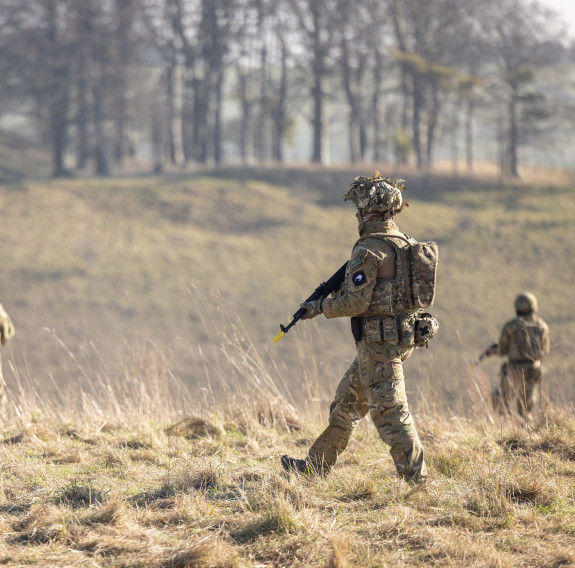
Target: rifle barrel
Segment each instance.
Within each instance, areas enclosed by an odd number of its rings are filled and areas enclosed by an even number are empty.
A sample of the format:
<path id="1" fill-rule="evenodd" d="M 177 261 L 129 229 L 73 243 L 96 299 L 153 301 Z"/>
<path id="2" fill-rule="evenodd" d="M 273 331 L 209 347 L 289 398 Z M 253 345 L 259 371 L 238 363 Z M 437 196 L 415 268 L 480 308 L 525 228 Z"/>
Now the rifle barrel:
<path id="1" fill-rule="evenodd" d="M 327 282 L 322 282 L 306 300 L 305 303 L 310 302 L 321 298 L 327 296 L 333 292 L 339 290 L 344 279 L 347 265 L 347 261 L 340 269 L 329 278 Z M 303 316 L 308 311 L 304 308 L 299 308 L 292 316 L 292 321 L 286 326 L 280 325 L 280 330 L 273 339 L 273 343 L 277 343 Z"/>

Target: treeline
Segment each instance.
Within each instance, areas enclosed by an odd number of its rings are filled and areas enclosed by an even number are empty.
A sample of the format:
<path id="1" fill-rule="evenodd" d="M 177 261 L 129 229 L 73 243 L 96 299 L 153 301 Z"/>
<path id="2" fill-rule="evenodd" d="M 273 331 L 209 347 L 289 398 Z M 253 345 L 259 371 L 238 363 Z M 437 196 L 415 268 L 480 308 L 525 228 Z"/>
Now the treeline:
<path id="1" fill-rule="evenodd" d="M 412 161 L 421 169 L 431 168 L 441 143 L 455 161 L 464 157 L 470 171 L 475 160 L 477 131 L 492 142 L 503 174 L 518 176 L 520 147 L 572 127 L 571 97 L 563 84 L 571 59 L 558 18 L 538 4 L 527 0 L 255 0 L 0 0 L 0 114 L 26 116 L 52 155 L 54 176 L 70 175 L 70 171 L 92 169 L 98 175 L 106 175 L 146 152 L 153 157 L 154 170 L 189 164 L 221 164 L 231 158 L 245 163 L 285 161 L 287 141 L 293 136 L 294 125 L 309 121 L 310 161 L 324 164 L 328 159 L 328 138 L 333 122 L 343 122 L 349 161 Z"/>

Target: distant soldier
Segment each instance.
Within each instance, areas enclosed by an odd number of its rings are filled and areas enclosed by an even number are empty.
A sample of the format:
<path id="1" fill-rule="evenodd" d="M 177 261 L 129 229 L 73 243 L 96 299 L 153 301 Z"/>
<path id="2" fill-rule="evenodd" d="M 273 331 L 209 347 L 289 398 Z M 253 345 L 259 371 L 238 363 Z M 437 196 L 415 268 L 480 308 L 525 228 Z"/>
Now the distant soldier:
<path id="1" fill-rule="evenodd" d="M 437 328 L 436 320 L 420 310 L 432 304 L 435 291 L 435 272 L 437 265 L 437 245 L 433 243 L 419 243 L 399 230 L 393 219 L 406 205 L 402 198 L 403 180 L 389 180 L 376 171 L 373 177 L 357 177 L 344 198 L 356 204 L 360 238 L 354 246 L 341 289 L 332 297 L 307 302 L 301 305 L 308 311 L 302 319 L 309 319 L 323 313 L 326 318 L 351 317 L 353 335 L 356 342 L 357 356 L 341 380 L 330 408 L 329 425 L 311 446 L 305 459 L 296 459 L 286 455 L 280 460 L 284 469 L 305 474 L 327 473 L 336 462 L 338 455 L 346 449 L 352 434 L 361 419 L 369 413 L 382 440 L 388 444 L 398 475 L 407 481 L 419 482 L 427 477 L 424 453 L 407 401 L 402 364 L 412 353 L 416 345 L 425 345 Z"/>
<path id="2" fill-rule="evenodd" d="M 15 333 L 15 330 L 11 320 L 1 304 L 0 305 L 0 343 L 2 346 L 12 339 Z M 7 400 L 4 380 L 2 375 L 1 354 L 0 355 L 0 417 L 5 417 L 6 413 Z"/>
<path id="3" fill-rule="evenodd" d="M 550 339 L 548 326 L 544 320 L 537 316 L 538 305 L 536 297 L 532 293 L 527 292 L 518 295 L 515 300 L 515 308 L 517 317 L 507 322 L 503 327 L 498 344 L 493 344 L 484 352 L 484 356 L 498 355 L 503 357 L 507 356 L 508 360 L 501 366 L 501 380 L 500 389 L 495 389 L 492 396 L 494 405 L 501 413 L 511 413 L 511 401 L 516 397 L 518 412 L 523 418 L 529 419 L 539 393 L 542 376 L 542 360 L 550 352 Z"/>

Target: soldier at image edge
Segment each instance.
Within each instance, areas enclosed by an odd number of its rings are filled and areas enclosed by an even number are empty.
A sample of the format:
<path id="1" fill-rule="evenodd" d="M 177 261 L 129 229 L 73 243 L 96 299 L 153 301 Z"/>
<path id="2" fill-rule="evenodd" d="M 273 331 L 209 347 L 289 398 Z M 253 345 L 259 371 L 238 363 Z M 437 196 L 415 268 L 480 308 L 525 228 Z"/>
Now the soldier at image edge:
<path id="1" fill-rule="evenodd" d="M 483 356 L 487 357 L 495 355 L 508 358 L 502 365 L 500 372 L 500 387 L 493 390 L 492 399 L 494 407 L 502 414 L 512 414 L 511 401 L 517 398 L 517 412 L 526 420 L 531 419 L 535 403 L 538 397 L 543 373 L 542 361 L 548 354 L 550 350 L 550 339 L 549 328 L 546 322 L 537 315 L 538 303 L 535 295 L 529 292 L 524 292 L 517 296 L 514 303 L 516 314 L 515 318 L 506 322 L 502 329 L 498 343 L 492 345 L 484 352 Z"/>
<path id="2" fill-rule="evenodd" d="M 281 458 L 281 464 L 287 471 L 310 475 L 316 474 L 325 475 L 335 464 L 339 454 L 345 450 L 358 423 L 369 412 L 380 437 L 388 445 L 399 476 L 408 482 L 423 482 L 428 475 L 422 446 L 407 402 L 403 371 L 403 363 L 417 346 L 425 346 L 438 329 L 437 321 L 429 313 L 422 313 L 422 308 L 431 306 L 434 298 L 438 255 L 437 246 L 434 242 L 420 243 L 399 230 L 393 219 L 408 204 L 402 199 L 403 181 L 384 178 L 376 171 L 372 177 L 357 177 L 343 198 L 356 204 L 360 239 L 354 245 L 341 289 L 330 297 L 301 304 L 307 311 L 301 319 L 310 319 L 322 313 L 327 318 L 350 317 L 358 354 L 341 380 L 330 408 L 329 424 L 310 448 L 306 459 L 296 459 L 286 455 Z"/>
<path id="3" fill-rule="evenodd" d="M 12 339 L 15 333 L 15 329 L 9 316 L 1 304 L 0 305 L 0 344 L 3 346 Z M 0 355 L 0 417 L 4 418 L 6 415 L 7 400 L 6 389 L 2 373 L 2 369 L 1 352 Z"/>

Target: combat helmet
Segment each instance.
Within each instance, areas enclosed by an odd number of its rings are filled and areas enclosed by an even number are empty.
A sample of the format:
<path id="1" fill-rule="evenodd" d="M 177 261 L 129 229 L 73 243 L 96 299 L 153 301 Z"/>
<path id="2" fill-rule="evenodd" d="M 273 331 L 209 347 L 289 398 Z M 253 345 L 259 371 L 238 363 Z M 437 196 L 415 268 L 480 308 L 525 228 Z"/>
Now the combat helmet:
<path id="1" fill-rule="evenodd" d="M 517 313 L 534 313 L 538 311 L 538 303 L 535 295 L 529 292 L 525 292 L 518 295 L 515 300 L 514 305 L 515 309 Z"/>
<path id="2" fill-rule="evenodd" d="M 350 188 L 344 196 L 344 201 L 352 201 L 361 213 L 388 213 L 393 215 L 403 210 L 409 204 L 402 197 L 402 192 L 405 188 L 404 180 L 384 178 L 377 169 L 371 177 L 364 177 L 360 176 L 356 177 Z"/>

